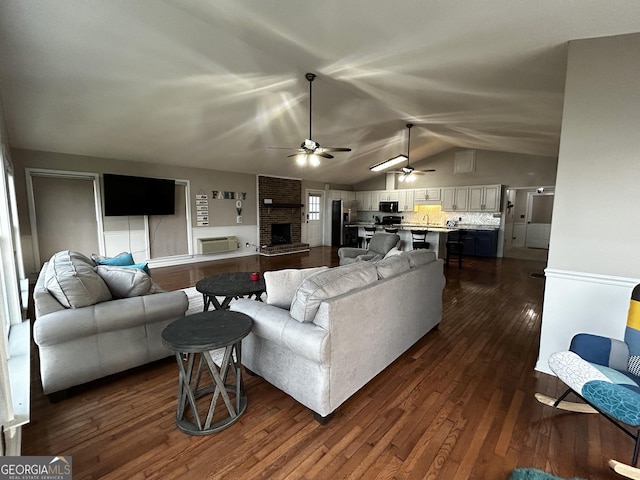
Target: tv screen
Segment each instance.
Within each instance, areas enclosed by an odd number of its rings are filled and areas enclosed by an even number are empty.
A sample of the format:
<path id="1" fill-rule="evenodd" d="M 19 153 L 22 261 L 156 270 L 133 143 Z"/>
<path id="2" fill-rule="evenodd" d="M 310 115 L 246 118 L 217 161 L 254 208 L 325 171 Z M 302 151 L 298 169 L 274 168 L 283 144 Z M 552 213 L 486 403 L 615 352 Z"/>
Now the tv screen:
<path id="1" fill-rule="evenodd" d="M 173 180 L 111 174 L 104 173 L 103 177 L 104 183 L 104 204 L 105 216 L 159 215 L 175 215 L 175 181 Z"/>

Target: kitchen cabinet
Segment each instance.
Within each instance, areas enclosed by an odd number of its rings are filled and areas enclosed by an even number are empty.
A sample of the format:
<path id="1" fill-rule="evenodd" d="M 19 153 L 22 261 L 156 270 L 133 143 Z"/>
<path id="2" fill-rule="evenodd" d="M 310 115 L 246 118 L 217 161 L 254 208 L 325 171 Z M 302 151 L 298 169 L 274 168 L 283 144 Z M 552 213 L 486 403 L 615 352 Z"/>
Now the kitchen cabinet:
<path id="1" fill-rule="evenodd" d="M 469 187 L 469 211 L 497 212 L 500 211 L 500 203 L 501 185 L 490 185 L 486 186 L 475 186 Z"/>
<path id="2" fill-rule="evenodd" d="M 379 201 L 399 201 L 399 191 L 397 190 L 392 190 L 390 191 L 382 191 L 380 192 Z"/>
<path id="3" fill-rule="evenodd" d="M 483 257 L 497 257 L 497 230 L 478 230 L 466 229 L 467 233 L 463 249 L 463 255 Z M 458 232 L 449 232 L 448 240 L 456 241 L 458 238 Z"/>
<path id="4" fill-rule="evenodd" d="M 402 189 L 398 191 L 398 207 L 401 212 L 413 211 L 414 207 L 414 190 L 408 189 Z"/>
<path id="5" fill-rule="evenodd" d="M 441 203 L 441 188 L 420 188 L 414 190 L 414 204 L 433 205 Z"/>
<path id="6" fill-rule="evenodd" d="M 363 191 L 359 192 L 355 192 L 355 200 L 357 204 L 357 209 L 363 211 L 378 211 L 379 208 L 380 194 L 378 191 Z"/>
<path id="7" fill-rule="evenodd" d="M 468 206 L 469 187 L 447 187 L 441 189 L 442 207 L 442 211 L 467 211 Z"/>

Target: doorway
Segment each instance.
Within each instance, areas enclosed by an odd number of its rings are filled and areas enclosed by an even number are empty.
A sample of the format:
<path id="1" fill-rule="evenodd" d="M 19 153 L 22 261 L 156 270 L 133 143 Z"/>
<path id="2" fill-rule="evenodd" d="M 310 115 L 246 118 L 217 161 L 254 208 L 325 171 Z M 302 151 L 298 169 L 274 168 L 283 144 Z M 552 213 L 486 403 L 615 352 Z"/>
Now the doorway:
<path id="1" fill-rule="evenodd" d="M 549 249 L 550 232 L 552 220 L 554 193 L 537 193 L 529 193 L 527 205 L 527 218 L 525 246 L 529 248 Z"/>
<path id="2" fill-rule="evenodd" d="M 307 242 L 311 248 L 312 247 L 321 246 L 323 242 L 323 217 L 324 213 L 322 207 L 324 204 L 324 191 L 307 190 L 307 196 L 306 209 L 307 213 L 306 218 L 306 224 Z"/>

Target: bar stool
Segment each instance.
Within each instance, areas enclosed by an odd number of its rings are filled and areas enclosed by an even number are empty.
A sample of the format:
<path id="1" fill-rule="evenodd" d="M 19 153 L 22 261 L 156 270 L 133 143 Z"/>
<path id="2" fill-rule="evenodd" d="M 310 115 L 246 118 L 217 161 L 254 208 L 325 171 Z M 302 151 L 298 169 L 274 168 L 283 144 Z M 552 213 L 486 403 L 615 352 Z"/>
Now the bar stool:
<path id="1" fill-rule="evenodd" d="M 376 227 L 364 227 L 365 232 L 364 243 L 364 248 L 368 248 L 369 243 L 376 231 Z"/>
<path id="2" fill-rule="evenodd" d="M 467 232 L 464 230 L 458 230 L 458 236 L 456 240 L 447 240 L 446 245 L 446 265 L 449 265 L 449 260 L 452 255 L 458 257 L 458 268 L 462 268 L 462 258 L 464 247 L 465 239 Z"/>
<path id="3" fill-rule="evenodd" d="M 415 251 L 415 249 L 428 249 L 430 245 L 429 242 L 426 242 L 426 237 L 429 230 L 411 230 L 412 240 L 412 247 Z"/>
<path id="4" fill-rule="evenodd" d="M 398 232 L 398 228 L 385 228 L 385 232 L 390 233 L 396 233 Z"/>

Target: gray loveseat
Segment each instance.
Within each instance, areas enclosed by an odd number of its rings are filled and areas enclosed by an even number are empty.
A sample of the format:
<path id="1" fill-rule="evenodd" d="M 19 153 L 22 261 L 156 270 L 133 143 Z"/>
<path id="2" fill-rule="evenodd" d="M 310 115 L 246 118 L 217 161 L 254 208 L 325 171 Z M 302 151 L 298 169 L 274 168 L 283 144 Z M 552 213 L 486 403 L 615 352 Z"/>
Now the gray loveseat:
<path id="1" fill-rule="evenodd" d="M 312 410 L 316 419 L 323 423 L 343 403 L 420 339 L 439 324 L 442 314 L 442 292 L 445 284 L 442 260 L 435 259 L 434 251 L 416 250 L 389 257 L 376 263 L 363 261 L 320 271 L 313 271 L 304 279 L 304 271 L 264 272 L 267 294 L 266 303 L 241 298 L 230 305 L 231 309 L 249 315 L 254 321 L 252 331 L 243 341 L 243 365 Z"/>
<path id="2" fill-rule="evenodd" d="M 34 340 L 39 349 L 41 379 L 44 393 L 50 394 L 172 355 L 162 344 L 160 335 L 165 326 L 184 315 L 188 307 L 188 299 L 183 291 L 161 292 L 142 269 L 95 264 L 93 260 L 77 252 L 65 251 L 56 254 L 43 266 L 34 289 L 35 320 L 34 327 Z"/>

